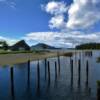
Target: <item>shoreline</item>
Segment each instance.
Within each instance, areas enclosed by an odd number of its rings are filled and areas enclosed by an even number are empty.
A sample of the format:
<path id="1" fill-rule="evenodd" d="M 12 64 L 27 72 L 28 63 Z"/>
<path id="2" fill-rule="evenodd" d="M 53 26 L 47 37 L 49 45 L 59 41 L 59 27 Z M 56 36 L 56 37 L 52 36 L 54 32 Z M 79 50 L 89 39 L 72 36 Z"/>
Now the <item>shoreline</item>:
<path id="1" fill-rule="evenodd" d="M 28 62 L 29 60 L 32 61 L 39 60 L 47 58 L 51 58 L 61 56 L 71 57 L 72 55 L 72 54 L 80 52 L 84 52 L 93 51 L 95 50 L 70 50 L 61 52 L 53 51 L 49 52 L 35 53 L 23 53 L 9 54 L 0 54 L 0 66 L 7 65 L 14 65 L 15 64 Z"/>

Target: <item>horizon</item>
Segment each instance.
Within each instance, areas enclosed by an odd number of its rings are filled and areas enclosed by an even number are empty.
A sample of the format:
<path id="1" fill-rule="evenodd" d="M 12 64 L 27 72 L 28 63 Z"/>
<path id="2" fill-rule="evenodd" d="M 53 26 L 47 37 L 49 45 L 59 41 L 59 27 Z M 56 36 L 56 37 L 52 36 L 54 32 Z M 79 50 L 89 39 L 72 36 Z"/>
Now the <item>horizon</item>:
<path id="1" fill-rule="evenodd" d="M 99 18 L 100 12 L 100 6 L 99 8 L 100 1 L 96 0 L 90 0 L 92 1 L 84 0 L 85 1 L 79 0 L 50 0 L 24 0 L 0 0 L 0 10 L 1 14 L 0 19 L 0 40 L 5 40 L 11 45 L 23 39 L 31 46 L 39 43 L 44 43 L 55 47 L 70 48 L 74 47 L 79 44 L 85 43 L 96 42 L 100 43 L 100 27 L 99 29 L 100 23 L 100 16 Z"/>

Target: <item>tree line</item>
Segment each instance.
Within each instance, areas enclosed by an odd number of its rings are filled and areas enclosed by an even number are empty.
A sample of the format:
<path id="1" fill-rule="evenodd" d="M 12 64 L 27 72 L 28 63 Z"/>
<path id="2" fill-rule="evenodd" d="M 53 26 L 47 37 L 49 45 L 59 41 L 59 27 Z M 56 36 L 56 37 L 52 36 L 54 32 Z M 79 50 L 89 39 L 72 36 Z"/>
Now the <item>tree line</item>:
<path id="1" fill-rule="evenodd" d="M 79 49 L 100 49 L 100 43 L 88 43 L 84 44 L 78 45 L 74 48 Z"/>

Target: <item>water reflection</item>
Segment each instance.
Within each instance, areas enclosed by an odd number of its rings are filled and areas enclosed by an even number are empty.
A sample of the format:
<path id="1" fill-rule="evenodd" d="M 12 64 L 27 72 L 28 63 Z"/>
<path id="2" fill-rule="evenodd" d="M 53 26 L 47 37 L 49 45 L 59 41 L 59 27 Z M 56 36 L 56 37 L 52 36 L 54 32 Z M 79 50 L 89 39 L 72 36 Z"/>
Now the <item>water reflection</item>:
<path id="1" fill-rule="evenodd" d="M 45 100 L 50 99 L 55 100 L 55 98 L 58 100 L 66 100 L 67 98 L 70 100 L 92 100 L 92 92 L 94 88 L 90 79 L 91 75 L 90 76 L 91 69 L 93 72 L 92 65 L 91 67 L 92 62 L 89 60 L 93 59 L 93 58 L 85 56 L 85 53 L 83 52 L 79 52 L 81 53 L 75 53 L 71 58 L 69 57 L 62 57 L 51 59 L 45 59 L 41 61 L 41 60 L 31 62 L 29 61 L 24 64 L 19 64 L 15 65 L 12 67 L 5 67 L 10 70 L 7 71 L 2 68 L 0 68 L 0 74 L 1 72 L 0 78 L 1 82 L 0 86 L 0 100 L 4 100 L 7 96 L 11 100 L 34 100 L 32 99 L 39 100 L 37 99 Z M 9 85 L 7 85 L 7 82 L 10 78 L 10 94 L 8 93 L 5 94 L 5 91 L 9 91 Z M 8 88 L 4 90 L 3 87 L 7 86 Z M 6 76 L 8 75 L 4 73 L 7 73 L 11 76 L 7 77 Z M 5 97 L 1 96 L 1 95 L 5 95 Z M 96 98 L 96 94 L 95 92 L 95 96 Z M 92 56 L 94 55 L 92 54 L 91 54 Z M 9 96 L 6 95 L 11 95 Z M 59 65 L 60 63 L 60 67 Z M 67 72 L 66 70 L 67 68 Z M 6 78 L 6 82 L 5 80 Z"/>

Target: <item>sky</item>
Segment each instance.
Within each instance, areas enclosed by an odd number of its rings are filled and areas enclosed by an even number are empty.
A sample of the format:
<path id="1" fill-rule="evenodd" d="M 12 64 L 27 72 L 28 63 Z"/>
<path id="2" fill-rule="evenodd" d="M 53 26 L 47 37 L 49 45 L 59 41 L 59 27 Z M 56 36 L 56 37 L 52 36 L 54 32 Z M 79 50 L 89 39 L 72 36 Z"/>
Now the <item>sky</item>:
<path id="1" fill-rule="evenodd" d="M 44 43 L 48 44 L 52 46 L 69 48 L 74 47 L 79 44 L 84 43 L 96 42 L 100 42 L 100 0 L 0 0 L 0 40 L 6 40 L 10 46 L 11 45 L 12 45 L 18 41 L 24 39 L 30 46 L 39 43 Z"/>

